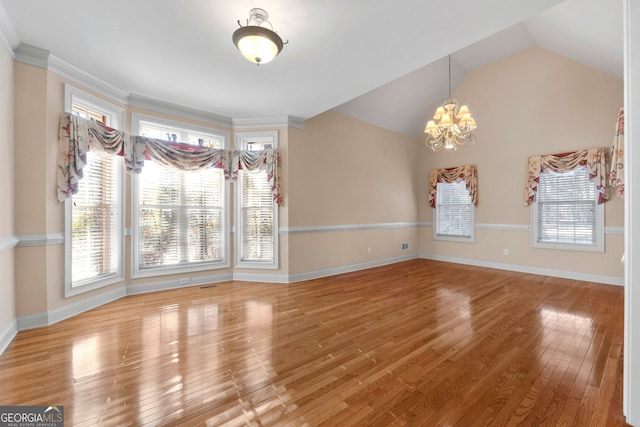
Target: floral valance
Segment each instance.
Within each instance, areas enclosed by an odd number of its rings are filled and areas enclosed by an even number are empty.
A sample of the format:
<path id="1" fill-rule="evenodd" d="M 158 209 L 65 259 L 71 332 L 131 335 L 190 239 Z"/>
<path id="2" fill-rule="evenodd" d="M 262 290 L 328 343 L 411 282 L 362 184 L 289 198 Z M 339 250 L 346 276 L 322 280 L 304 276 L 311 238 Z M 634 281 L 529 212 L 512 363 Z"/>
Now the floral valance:
<path id="1" fill-rule="evenodd" d="M 164 165 L 186 171 L 190 171 L 208 168 L 222 168 L 226 180 L 235 180 L 239 170 L 256 171 L 266 171 L 274 199 L 279 205 L 284 201 L 279 191 L 278 174 L 279 157 L 276 150 L 250 151 L 239 150 L 235 151 L 198 146 L 137 136 L 131 136 L 124 132 L 113 129 L 96 122 L 85 119 L 72 114 L 64 113 L 60 116 L 58 170 L 57 183 L 59 200 L 63 201 L 78 192 L 78 183 L 82 178 L 82 170 L 86 163 L 86 152 L 91 151 L 124 156 L 126 168 L 129 173 L 141 173 L 145 160 L 152 160 Z"/>
<path id="2" fill-rule="evenodd" d="M 183 171 L 194 171 L 207 168 L 220 168 L 225 170 L 225 178 L 229 179 L 230 164 L 229 163 L 230 155 L 228 150 L 211 148 L 172 142 L 140 136 L 131 136 L 132 144 L 143 150 L 145 160 L 153 160 L 162 165 Z"/>
<path id="3" fill-rule="evenodd" d="M 526 186 L 525 191 L 525 206 L 529 206 L 535 199 L 537 191 L 540 174 L 545 171 L 551 171 L 560 173 L 571 171 L 581 166 L 586 166 L 591 180 L 597 185 L 598 199 L 598 205 L 608 199 L 607 188 L 607 148 L 595 148 L 591 149 L 559 154 L 536 156 L 530 157 L 528 161 L 528 169 Z"/>
<path id="4" fill-rule="evenodd" d="M 612 148 L 611 170 L 609 177 L 609 185 L 615 188 L 616 196 L 620 197 L 624 197 L 624 111 L 622 107 L 619 107 Z"/>
<path id="5" fill-rule="evenodd" d="M 477 205 L 478 199 L 477 176 L 477 165 L 466 165 L 457 167 L 441 169 L 434 169 L 430 172 L 429 195 L 429 203 L 434 209 L 436 206 L 436 197 L 437 183 L 440 182 L 451 183 L 460 181 L 464 181 L 469 192 L 473 204 Z"/>

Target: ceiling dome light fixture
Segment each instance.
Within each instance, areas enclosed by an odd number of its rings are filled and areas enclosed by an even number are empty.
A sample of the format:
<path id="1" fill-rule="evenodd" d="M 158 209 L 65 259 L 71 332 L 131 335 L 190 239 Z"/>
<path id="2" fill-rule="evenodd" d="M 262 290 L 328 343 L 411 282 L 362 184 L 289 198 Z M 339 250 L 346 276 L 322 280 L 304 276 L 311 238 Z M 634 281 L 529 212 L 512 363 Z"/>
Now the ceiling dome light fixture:
<path id="1" fill-rule="evenodd" d="M 269 15 L 264 9 L 256 8 L 252 8 L 246 26 L 242 26 L 239 19 L 238 22 L 239 28 L 233 34 L 232 38 L 234 43 L 238 49 L 246 59 L 259 65 L 268 63 L 282 51 L 284 43 L 278 34 L 273 31 L 272 26 L 268 19 Z M 269 24 L 272 29 L 262 26 L 265 23 Z"/>
<path id="2" fill-rule="evenodd" d="M 432 120 L 428 122 L 424 131 L 427 135 L 425 142 L 426 146 L 430 148 L 435 152 L 443 148 L 450 150 L 456 150 L 458 146 L 469 146 L 475 144 L 475 136 L 470 132 L 477 128 L 475 121 L 471 115 L 469 108 L 465 105 L 458 108 L 459 105 L 456 99 L 451 98 L 451 61 L 449 56 L 449 99 L 444 102 L 441 106 L 437 108 Z"/>

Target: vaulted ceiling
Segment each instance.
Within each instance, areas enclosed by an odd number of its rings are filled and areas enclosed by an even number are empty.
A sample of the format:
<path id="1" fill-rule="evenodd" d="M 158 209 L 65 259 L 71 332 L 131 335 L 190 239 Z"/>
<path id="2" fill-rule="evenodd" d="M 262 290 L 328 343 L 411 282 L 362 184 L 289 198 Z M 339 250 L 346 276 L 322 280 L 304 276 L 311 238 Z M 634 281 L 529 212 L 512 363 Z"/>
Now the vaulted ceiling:
<path id="1" fill-rule="evenodd" d="M 447 54 L 452 54 L 453 86 L 471 70 L 534 45 L 542 47 L 622 79 L 622 4 L 614 0 L 451 0 L 445 3 L 433 0 L 197 0 L 181 1 L 159 0 L 111 0 L 107 3 L 82 0 L 0 0 L 0 34 L 14 50 L 21 44 L 36 46 L 127 93 L 186 106 L 244 121 L 290 115 L 305 120 L 332 108 L 367 122 L 412 135 L 420 135 L 430 113 L 448 94 Z M 266 8 L 274 28 L 287 43 L 282 53 L 271 63 L 257 66 L 245 60 L 230 41 L 233 32 L 253 7 Z"/>

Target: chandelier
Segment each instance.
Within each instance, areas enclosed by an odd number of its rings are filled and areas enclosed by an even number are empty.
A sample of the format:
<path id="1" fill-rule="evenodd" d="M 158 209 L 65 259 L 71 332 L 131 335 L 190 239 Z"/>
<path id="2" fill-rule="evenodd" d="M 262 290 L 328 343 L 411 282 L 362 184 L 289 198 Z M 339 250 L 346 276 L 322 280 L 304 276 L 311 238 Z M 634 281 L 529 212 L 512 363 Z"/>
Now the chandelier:
<path id="1" fill-rule="evenodd" d="M 272 26 L 268 19 L 269 15 L 264 9 L 256 8 L 250 9 L 250 16 L 245 27 L 242 26 L 238 19 L 239 28 L 233 34 L 232 38 L 234 43 L 238 49 L 246 59 L 259 65 L 268 63 L 282 51 L 284 43 L 278 34 L 273 31 Z M 262 26 L 265 23 L 269 24 L 272 29 Z"/>
<path id="2" fill-rule="evenodd" d="M 458 146 L 469 146 L 475 144 L 475 136 L 470 132 L 477 127 L 469 109 L 466 105 L 459 107 L 458 101 L 451 97 L 451 61 L 450 54 L 448 58 L 449 64 L 449 98 L 441 106 L 437 108 L 432 120 L 428 121 L 424 131 L 427 135 L 425 141 L 426 146 L 430 148 L 435 152 L 443 148 L 450 150 L 456 150 Z"/>

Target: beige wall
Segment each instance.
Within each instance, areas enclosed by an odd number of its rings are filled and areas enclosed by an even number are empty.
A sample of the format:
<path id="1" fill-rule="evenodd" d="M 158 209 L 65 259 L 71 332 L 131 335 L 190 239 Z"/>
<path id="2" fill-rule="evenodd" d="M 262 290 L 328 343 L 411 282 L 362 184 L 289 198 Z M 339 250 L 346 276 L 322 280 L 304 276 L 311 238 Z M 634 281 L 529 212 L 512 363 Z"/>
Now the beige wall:
<path id="1" fill-rule="evenodd" d="M 7 329 L 11 327 L 15 319 L 15 301 L 14 290 L 15 286 L 14 267 L 14 249 L 9 247 L 15 243 L 14 212 L 14 149 L 13 86 L 13 59 L 4 44 L 0 42 L 0 195 L 2 195 L 2 205 L 0 209 L 0 242 L 5 242 L 6 249 L 0 249 L 0 307 L 0 340 Z"/>
<path id="2" fill-rule="evenodd" d="M 426 256 L 457 257 L 469 260 L 508 264 L 594 275 L 613 276 L 623 280 L 623 266 L 620 262 L 623 251 L 623 200 L 614 197 L 605 206 L 605 222 L 611 233 L 606 234 L 606 253 L 592 253 L 531 248 L 529 230 L 504 230 L 505 226 L 530 226 L 530 208 L 523 206 L 524 180 L 528 156 L 558 153 L 579 149 L 611 145 L 618 106 L 623 104 L 623 82 L 619 79 L 582 65 L 538 47 L 534 47 L 470 72 L 455 90 L 454 96 L 470 107 L 478 123 L 476 145 L 453 152 L 433 152 L 425 148 L 420 151 L 420 222 L 432 222 L 432 210 L 426 202 L 428 174 L 431 169 L 474 163 L 478 165 L 479 202 L 476 212 L 476 223 L 482 227 L 477 232 L 475 244 L 433 241 L 431 227 L 420 227 L 420 253 Z M 509 256 L 503 255 L 503 249 L 509 249 Z"/>
<path id="3" fill-rule="evenodd" d="M 417 235 L 415 226 L 418 211 L 417 160 L 418 142 L 415 138 L 377 127 L 335 112 L 326 112 L 305 122 L 304 130 L 289 129 L 288 185 L 290 270 L 294 274 L 364 263 L 374 263 L 380 260 L 417 255 Z M 411 242 L 411 251 L 401 251 L 401 242 Z M 397 223 L 411 223 L 407 227 L 383 228 Z M 357 228 L 364 225 L 372 227 L 363 231 Z M 303 231 L 295 230 L 302 227 Z"/>
<path id="4" fill-rule="evenodd" d="M 45 195 L 48 185 L 46 177 L 47 140 L 47 117 L 46 104 L 47 70 L 29 66 L 16 62 L 14 69 L 14 84 L 15 98 L 14 107 L 15 129 L 15 197 L 16 233 L 24 234 L 46 233 L 46 218 Z M 16 284 L 16 316 L 38 313 L 47 311 L 47 296 L 46 245 L 32 247 L 18 247 L 15 252 Z"/>

